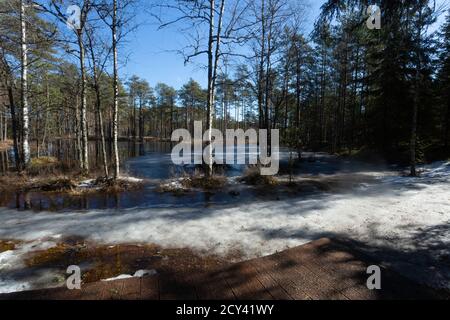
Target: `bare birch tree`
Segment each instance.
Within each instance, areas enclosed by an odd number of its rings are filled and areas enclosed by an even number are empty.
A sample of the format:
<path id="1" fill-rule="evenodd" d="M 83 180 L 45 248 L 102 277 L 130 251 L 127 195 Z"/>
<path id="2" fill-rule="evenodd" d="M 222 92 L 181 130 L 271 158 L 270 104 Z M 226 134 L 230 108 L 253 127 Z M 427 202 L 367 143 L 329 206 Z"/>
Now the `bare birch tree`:
<path id="1" fill-rule="evenodd" d="M 124 39 L 126 35 L 137 27 L 137 24 L 133 23 L 132 21 L 135 17 L 131 10 L 136 2 L 136 0 L 120 0 L 122 1 L 114 0 L 98 0 L 95 5 L 97 12 L 101 19 L 110 30 L 111 34 L 111 43 L 113 63 L 113 99 L 112 122 L 112 136 L 113 144 L 112 149 L 113 179 L 118 179 L 120 176 L 120 164 L 118 143 L 119 133 L 119 81 L 118 58 L 118 47 L 120 42 Z"/>
<path id="2" fill-rule="evenodd" d="M 21 92 L 22 114 L 22 137 L 21 142 L 22 162 L 23 170 L 27 167 L 30 161 L 29 133 L 29 116 L 28 93 L 28 63 L 27 40 L 26 12 L 26 0 L 21 0 L 20 5 L 20 12 L 21 34 Z"/>
<path id="3" fill-rule="evenodd" d="M 164 17 L 153 14 L 158 20 L 160 24 L 160 29 L 182 22 L 185 23 L 180 31 L 190 33 L 189 41 L 189 45 L 177 51 L 182 54 L 186 63 L 191 62 L 195 58 L 202 55 L 207 55 L 207 88 L 206 111 L 206 130 L 208 130 L 207 144 L 210 144 L 212 139 L 211 131 L 214 120 L 214 112 L 216 89 L 216 84 L 218 73 L 218 69 L 224 56 L 229 55 L 239 56 L 240 54 L 232 52 L 232 45 L 243 43 L 247 38 L 239 33 L 245 29 L 241 24 L 245 25 L 248 21 L 243 17 L 249 5 L 244 2 L 236 1 L 232 2 L 224 0 L 196 0 L 192 1 L 180 0 L 175 0 L 156 5 L 157 8 L 174 11 L 177 17 L 167 22 Z M 212 148 L 208 148 L 208 154 L 206 157 L 206 175 L 211 176 L 213 172 Z M 225 11 L 226 3 L 230 4 L 229 11 Z M 206 36 L 202 35 L 206 31 Z"/>

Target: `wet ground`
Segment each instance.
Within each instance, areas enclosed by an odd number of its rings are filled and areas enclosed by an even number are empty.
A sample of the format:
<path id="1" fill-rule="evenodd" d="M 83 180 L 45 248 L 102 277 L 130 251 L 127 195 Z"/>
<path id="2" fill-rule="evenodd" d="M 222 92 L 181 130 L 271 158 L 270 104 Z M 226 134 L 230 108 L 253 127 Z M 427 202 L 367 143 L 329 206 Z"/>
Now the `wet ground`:
<path id="1" fill-rule="evenodd" d="M 170 144 L 150 143 L 130 148 L 129 144 L 122 144 L 123 171 L 132 176 L 147 179 L 143 189 L 119 193 L 92 193 L 80 195 L 33 192 L 0 194 L 0 218 L 3 222 L 0 246 L 0 291 L 7 292 L 58 285 L 64 282 L 65 268 L 70 263 L 80 263 L 87 271 L 85 281 L 93 281 L 125 273 L 130 274 L 141 268 L 150 268 L 162 273 L 171 268 L 204 267 L 231 262 L 227 254 L 234 253 L 234 258 L 239 260 L 239 255 L 251 257 L 269 254 L 313 240 L 325 235 L 346 236 L 371 245 L 377 255 L 413 278 L 424 275 L 420 281 L 445 287 L 448 276 L 448 214 L 448 164 L 437 164 L 429 168 L 423 178 L 415 179 L 403 177 L 398 174 L 401 169 L 383 164 L 368 164 L 320 153 L 304 153 L 295 166 L 289 166 L 289 153 L 285 150 L 281 153 L 280 174 L 275 185 L 254 186 L 243 183 L 238 179 L 245 171 L 245 166 L 227 166 L 222 174 L 227 177 L 227 185 L 212 191 L 193 190 L 186 192 L 157 192 L 160 182 L 179 177 L 192 171 L 194 167 L 174 167 L 170 160 Z M 439 272 L 430 279 L 430 267 Z M 76 236 L 81 240 L 72 241 L 68 236 Z"/>
<path id="2" fill-rule="evenodd" d="M 364 172 L 368 172 L 398 169 L 391 167 L 387 167 L 384 163 L 370 164 L 343 159 L 323 153 L 316 153 L 306 152 L 302 154 L 302 160 L 294 165 L 289 165 L 289 152 L 285 149 L 281 151 L 280 170 L 281 180 L 287 183 L 290 176 L 306 178 L 299 185 L 289 188 L 271 187 L 257 188 L 237 182 L 237 178 L 245 173 L 247 166 L 243 165 L 228 165 L 221 168 L 217 174 L 228 177 L 228 184 L 223 188 L 211 191 L 196 190 L 192 192 L 175 193 L 165 192 L 158 192 L 158 186 L 167 179 L 175 179 L 195 171 L 195 166 L 176 166 L 172 164 L 170 152 L 173 144 L 153 141 L 144 143 L 120 142 L 121 155 L 124 166 L 123 171 L 131 176 L 145 179 L 146 182 L 142 190 L 127 191 L 118 193 L 108 192 L 80 194 L 37 192 L 1 192 L 0 197 L 0 207 L 23 210 L 63 212 L 77 210 L 83 211 L 93 209 L 110 209 L 188 207 L 208 207 L 216 205 L 223 205 L 262 200 L 279 200 L 287 197 L 300 196 L 306 196 L 311 193 L 332 191 L 337 192 L 349 191 L 365 183 L 377 183 L 370 176 L 364 176 Z M 66 161 L 69 147 L 61 147 L 67 152 L 62 154 L 58 148 L 52 145 L 50 154 Z M 97 147 L 91 145 L 91 152 L 96 155 Z M 94 156 L 90 163 L 98 164 L 98 159 Z M 237 155 L 245 155 L 245 150 L 239 149 Z M 335 181 L 329 181 L 332 176 Z M 293 152 L 292 157 L 297 157 Z"/>

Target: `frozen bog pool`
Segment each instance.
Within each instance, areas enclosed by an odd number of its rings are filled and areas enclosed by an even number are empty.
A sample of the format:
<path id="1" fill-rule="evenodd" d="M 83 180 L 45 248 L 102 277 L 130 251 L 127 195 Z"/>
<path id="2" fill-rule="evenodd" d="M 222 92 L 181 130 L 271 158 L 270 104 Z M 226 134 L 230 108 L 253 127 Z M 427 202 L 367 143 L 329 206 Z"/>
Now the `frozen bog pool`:
<path id="1" fill-rule="evenodd" d="M 174 248 L 189 247 L 199 251 L 218 253 L 224 255 L 231 250 L 239 249 L 245 258 L 249 258 L 266 255 L 325 236 L 350 238 L 362 244 L 367 252 L 378 256 L 387 264 L 395 268 L 404 275 L 436 287 L 450 288 L 450 164 L 443 162 L 424 167 L 424 172 L 420 178 L 401 177 L 392 173 L 373 173 L 380 182 L 372 185 L 363 185 L 352 193 L 338 194 L 316 194 L 300 198 L 292 198 L 281 201 L 263 201 L 209 207 L 108 210 L 91 210 L 87 212 L 48 213 L 19 212 L 11 209 L 0 209 L 0 239 L 14 239 L 37 242 L 54 237 L 74 235 L 107 244 L 112 243 L 146 242 Z M 20 267 L 18 252 L 2 253 L 0 273 Z M 3 278 L 0 282 L 0 292 L 10 291 Z"/>

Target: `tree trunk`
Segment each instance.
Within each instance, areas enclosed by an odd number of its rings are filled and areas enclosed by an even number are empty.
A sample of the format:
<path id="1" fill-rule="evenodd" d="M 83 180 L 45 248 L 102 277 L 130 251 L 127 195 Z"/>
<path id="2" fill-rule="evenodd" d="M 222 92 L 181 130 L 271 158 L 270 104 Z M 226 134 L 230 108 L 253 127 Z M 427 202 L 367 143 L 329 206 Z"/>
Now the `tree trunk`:
<path id="1" fill-rule="evenodd" d="M 174 132 L 173 131 L 174 111 L 174 100 L 175 99 L 171 98 L 170 111 L 170 133 Z M 140 106 L 140 111 L 142 114 L 142 106 Z"/>
<path id="2" fill-rule="evenodd" d="M 215 9 L 214 0 L 210 0 L 211 2 L 211 12 L 210 10 L 211 25 L 209 43 L 209 47 L 211 51 L 208 68 L 208 75 L 210 75 L 210 69 L 212 68 L 211 72 L 212 76 L 210 81 L 208 81 L 209 85 L 208 96 L 208 106 L 207 127 L 209 131 L 208 139 L 208 143 L 211 144 L 212 142 L 212 132 L 214 110 L 215 98 L 215 93 L 217 74 L 217 70 L 219 61 L 220 51 L 221 38 L 222 26 L 222 21 L 224 12 L 225 0 L 221 0 L 218 24 L 217 31 L 215 39 L 216 45 L 214 55 L 214 61 L 212 62 L 212 48 L 214 40 L 212 35 L 214 28 L 214 13 Z M 212 150 L 210 147 L 208 156 L 210 164 L 208 165 L 207 176 L 212 176 L 213 172 L 212 154 Z M 211 61 L 213 65 L 210 66 Z"/>
<path id="3" fill-rule="evenodd" d="M 88 147 L 87 119 L 87 112 L 86 81 L 85 58 L 85 49 L 82 36 L 82 28 L 78 32 L 78 44 L 80 52 L 79 56 L 81 77 L 81 100 L 80 117 L 81 139 L 81 168 L 83 173 L 87 174 L 89 170 Z"/>
<path id="4" fill-rule="evenodd" d="M 447 105 L 446 118 L 445 125 L 444 142 L 445 148 L 448 149 L 450 141 L 449 142 L 450 138 L 450 94 L 448 97 Z M 6 124 L 5 122 L 5 126 L 6 128 Z M 6 134 L 6 131 L 5 132 Z"/>
<path id="5" fill-rule="evenodd" d="M 102 159 L 105 178 L 108 178 L 109 174 L 108 169 L 108 165 L 106 147 L 105 137 L 104 130 L 103 118 L 101 110 L 101 98 L 99 78 L 99 74 L 95 58 L 94 48 L 90 37 L 89 39 L 88 37 L 90 53 L 92 62 L 94 87 L 96 96 L 96 110 L 98 122 L 98 131 L 100 134 Z"/>
<path id="6" fill-rule="evenodd" d="M 411 162 L 410 175 L 413 177 L 417 176 L 416 167 L 416 148 L 417 132 L 417 128 L 418 106 L 418 78 L 419 78 L 416 74 L 416 85 L 414 89 L 415 91 L 414 95 L 413 110 L 412 120 L 411 131 L 410 152 Z"/>
<path id="7" fill-rule="evenodd" d="M 212 139 L 211 133 L 212 123 L 212 111 L 214 100 L 213 75 L 213 68 L 214 70 L 213 61 L 214 25 L 215 15 L 215 0 L 209 0 L 210 4 L 209 27 L 208 50 L 208 74 L 207 101 L 207 105 L 206 126 L 209 133 L 208 138 L 207 144 L 210 144 Z M 212 176 L 212 162 L 207 167 L 207 176 Z M 208 156 L 208 162 L 211 162 L 212 158 L 212 150 Z"/>
<path id="8" fill-rule="evenodd" d="M 112 33 L 113 61 L 113 69 L 114 67 L 113 76 L 114 95 L 113 110 L 113 120 L 112 118 L 113 126 L 113 157 L 114 171 L 113 175 L 114 179 L 118 179 L 120 174 L 120 169 L 118 143 L 118 97 L 119 93 L 118 82 L 118 72 L 117 49 L 117 31 L 116 33 L 117 25 L 117 0 L 113 0 L 113 10 Z"/>
<path id="9" fill-rule="evenodd" d="M 4 131 L 3 136 L 4 134 L 4 140 L 8 140 L 8 118 L 6 114 L 6 109 L 5 107 L 4 123 Z"/>
<path id="10" fill-rule="evenodd" d="M 3 110 L 0 110 L 0 141 L 2 141 L 7 140 L 4 137 L 4 117 L 6 120 L 6 114 L 5 112 L 5 116 Z"/>
<path id="11" fill-rule="evenodd" d="M 132 120 L 132 136 L 134 141 L 136 141 L 137 136 L 136 127 L 136 110 L 135 99 L 133 99 L 133 103 Z"/>
<path id="12" fill-rule="evenodd" d="M 142 97 L 140 98 L 139 107 L 139 136 L 140 142 L 143 142 L 144 140 L 144 121 L 143 108 L 143 104 Z"/>
<path id="13" fill-rule="evenodd" d="M 17 123 L 16 110 L 14 98 L 12 87 L 13 86 L 9 85 L 7 87 L 10 109 L 12 124 L 13 141 L 14 151 L 15 163 L 17 171 L 20 172 L 22 167 L 21 162 L 21 157 L 19 149 L 18 132 L 18 127 Z"/>
<path id="14" fill-rule="evenodd" d="M 417 130 L 419 96 L 421 77 L 421 57 L 420 53 L 421 37 L 422 13 L 420 10 L 416 39 L 416 53 L 415 51 L 417 67 L 416 68 L 415 83 L 414 87 L 413 108 L 411 126 L 410 156 L 411 165 L 410 172 L 411 177 L 417 177 L 416 162 L 417 161 L 416 156 Z"/>
<path id="15" fill-rule="evenodd" d="M 76 147 L 77 159 L 80 163 L 80 168 L 82 165 L 82 152 L 81 143 L 80 124 L 80 111 L 79 102 L 79 98 L 78 94 L 76 98 L 75 111 L 75 121 L 74 126 L 75 124 L 75 129 Z"/>
<path id="16" fill-rule="evenodd" d="M 266 43 L 265 35 L 266 37 L 265 30 L 266 26 L 265 25 L 265 0 L 262 0 L 261 7 L 261 48 L 259 65 L 258 78 L 258 111 L 259 127 L 260 129 L 264 127 L 263 123 L 264 115 L 263 107 L 264 101 L 263 85 L 264 77 L 264 73 L 265 51 L 265 41 Z"/>
<path id="17" fill-rule="evenodd" d="M 22 156 L 22 163 L 23 169 L 26 169 L 30 161 L 29 133 L 29 117 L 28 94 L 28 60 L 26 32 L 25 9 L 25 0 L 21 0 L 20 21 L 21 19 L 21 91 L 22 113 L 22 138 L 21 142 Z"/>

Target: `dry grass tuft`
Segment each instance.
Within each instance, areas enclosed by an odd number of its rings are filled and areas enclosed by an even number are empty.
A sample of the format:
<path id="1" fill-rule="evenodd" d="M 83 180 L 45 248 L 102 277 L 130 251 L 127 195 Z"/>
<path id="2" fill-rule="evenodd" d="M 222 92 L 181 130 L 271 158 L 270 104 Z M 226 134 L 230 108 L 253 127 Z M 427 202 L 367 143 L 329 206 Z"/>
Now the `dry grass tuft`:
<path id="1" fill-rule="evenodd" d="M 226 186 L 227 182 L 226 177 L 222 176 L 216 176 L 208 177 L 197 173 L 190 175 L 185 175 L 185 176 L 172 181 L 162 183 L 158 186 L 157 191 L 162 193 L 169 192 L 181 195 L 187 192 L 193 191 L 199 189 L 207 192 L 210 191 L 215 191 L 220 189 Z"/>
<path id="2" fill-rule="evenodd" d="M 28 175 L 35 176 L 53 174 L 57 174 L 63 172 L 65 168 L 62 162 L 60 162 L 57 158 L 53 157 L 40 157 L 36 158 L 32 158 L 28 167 L 26 171 Z"/>
<path id="3" fill-rule="evenodd" d="M 190 177 L 182 180 L 182 185 L 187 188 L 191 188 L 200 189 L 207 191 L 220 189 L 224 187 L 225 186 L 227 181 L 225 177 L 221 176 L 214 176 L 210 177 L 202 176 L 192 176 Z"/>
<path id="4" fill-rule="evenodd" d="M 259 168 L 255 167 L 254 167 L 247 169 L 244 174 L 239 180 L 239 181 L 249 185 L 258 186 L 273 186 L 278 185 L 278 180 L 273 176 L 267 176 L 261 175 Z"/>
<path id="5" fill-rule="evenodd" d="M 119 179 L 115 180 L 113 179 L 109 179 L 99 178 L 98 180 L 97 178 L 95 185 L 99 186 L 101 191 L 107 192 L 110 193 L 117 193 L 127 191 L 137 190 L 141 189 L 144 185 L 144 181 L 135 181 L 127 179 Z"/>
<path id="6" fill-rule="evenodd" d="M 18 241 L 6 240 L 0 240 L 0 253 L 11 250 L 14 250 L 19 242 Z"/>

